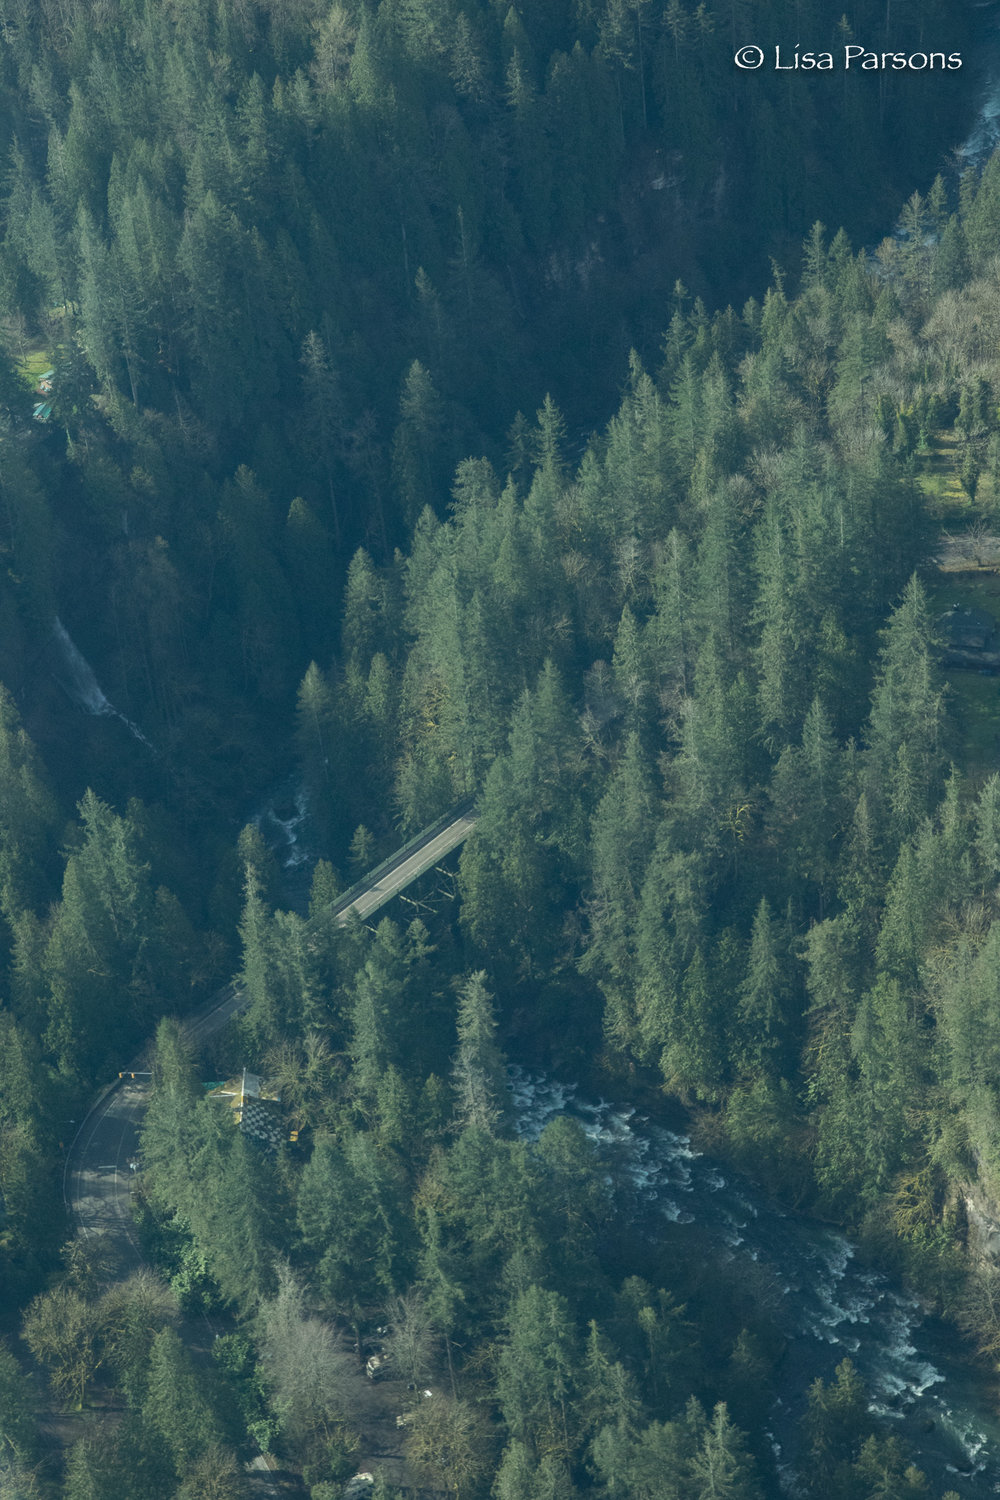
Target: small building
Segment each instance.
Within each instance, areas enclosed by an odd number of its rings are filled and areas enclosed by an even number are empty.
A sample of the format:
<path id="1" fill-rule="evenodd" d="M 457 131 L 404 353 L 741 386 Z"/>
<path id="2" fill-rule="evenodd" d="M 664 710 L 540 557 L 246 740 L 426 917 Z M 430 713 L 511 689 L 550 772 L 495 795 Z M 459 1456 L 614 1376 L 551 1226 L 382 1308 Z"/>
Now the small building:
<path id="1" fill-rule="evenodd" d="M 255 1140 L 266 1149 L 275 1151 L 288 1134 L 279 1094 L 275 1089 L 257 1075 L 244 1070 L 241 1076 L 210 1090 L 210 1097 L 229 1100 L 236 1124 L 243 1134 Z"/>
<path id="2" fill-rule="evenodd" d="M 39 377 L 34 393 L 42 399 L 35 403 L 33 407 L 33 419 L 40 422 L 46 422 L 50 420 L 52 413 L 52 406 L 51 399 L 55 374 L 54 368 L 46 371 Z"/>
<path id="3" fill-rule="evenodd" d="M 961 651 L 990 651 L 996 649 L 997 621 L 986 611 L 962 606 L 956 603 L 936 621 L 938 631 L 949 649 Z"/>
<path id="4" fill-rule="evenodd" d="M 945 666 L 975 670 L 987 674 L 994 674 L 1000 671 L 1000 635 L 996 619 L 988 612 L 956 603 L 936 620 L 936 631 L 942 646 L 942 658 Z"/>

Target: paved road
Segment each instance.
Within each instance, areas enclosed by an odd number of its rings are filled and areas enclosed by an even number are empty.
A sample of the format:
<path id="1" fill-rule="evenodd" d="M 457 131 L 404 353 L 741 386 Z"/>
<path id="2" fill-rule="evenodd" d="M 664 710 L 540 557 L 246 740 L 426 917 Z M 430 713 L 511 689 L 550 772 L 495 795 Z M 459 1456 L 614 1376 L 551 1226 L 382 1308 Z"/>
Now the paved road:
<path id="1" fill-rule="evenodd" d="M 462 812 L 443 828 L 435 825 L 404 851 L 366 877 L 365 888 L 355 895 L 350 891 L 334 905 L 333 911 L 339 925 L 345 925 L 353 914 L 366 919 L 418 877 L 430 869 L 467 838 L 475 824 L 475 812 L 470 809 Z"/>
<path id="2" fill-rule="evenodd" d="M 109 1281 L 128 1274 L 143 1264 L 130 1213 L 131 1170 L 129 1164 L 137 1152 L 138 1132 L 145 1111 L 148 1086 L 129 1080 L 112 1087 L 88 1114 L 69 1150 L 63 1180 L 64 1201 L 76 1220 L 78 1233 L 91 1242 L 101 1237 L 100 1254 L 108 1259 L 107 1274 Z"/>
<path id="3" fill-rule="evenodd" d="M 114 1082 L 86 1116 L 67 1154 L 63 1184 L 64 1202 L 76 1221 L 78 1233 L 99 1250 L 103 1275 L 109 1282 L 125 1277 L 143 1264 L 130 1212 L 131 1168 L 148 1099 L 149 1078 L 127 1078 Z M 470 805 L 452 818 L 433 825 L 348 891 L 329 911 L 337 926 L 345 926 L 355 915 L 365 920 L 464 841 L 476 822 Z M 230 983 L 185 1023 L 185 1031 L 194 1043 L 201 1043 L 218 1031 L 248 1002 L 243 992 Z M 253 1460 L 253 1482 L 275 1500 L 279 1499 L 264 1455 Z M 131 1065 L 137 1073 L 149 1065 L 144 1057 Z"/>
<path id="4" fill-rule="evenodd" d="M 70 1147 L 64 1172 L 64 1202 L 76 1221 L 79 1233 L 89 1239 L 103 1236 L 102 1252 L 107 1254 L 113 1280 L 142 1264 L 129 1209 L 130 1169 L 148 1096 L 148 1080 L 126 1079 L 112 1086 L 89 1112 Z M 353 917 L 368 918 L 465 840 L 476 821 L 470 804 L 448 819 L 440 820 L 375 869 L 331 907 L 329 914 L 338 926 L 346 925 Z M 225 1026 L 247 1003 L 247 997 L 230 983 L 185 1023 L 185 1032 L 195 1044 L 202 1043 Z M 140 1058 L 132 1066 L 138 1071 L 148 1066 L 148 1061 Z"/>

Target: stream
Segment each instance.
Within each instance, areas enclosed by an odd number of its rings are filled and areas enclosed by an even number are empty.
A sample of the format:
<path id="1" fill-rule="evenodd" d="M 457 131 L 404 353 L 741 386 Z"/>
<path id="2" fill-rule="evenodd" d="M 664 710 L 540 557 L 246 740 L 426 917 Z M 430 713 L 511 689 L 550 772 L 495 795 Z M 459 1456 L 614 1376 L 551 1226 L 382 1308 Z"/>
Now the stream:
<path id="1" fill-rule="evenodd" d="M 61 665 L 58 679 L 71 700 L 91 716 L 114 718 L 124 725 L 135 739 L 155 755 L 155 748 L 138 727 L 119 710 L 105 695 L 90 664 L 77 647 L 58 615 L 53 622 L 52 635 Z"/>
<path id="2" fill-rule="evenodd" d="M 987 1409 L 984 1382 L 952 1328 L 925 1315 L 919 1303 L 883 1273 L 861 1262 L 849 1240 L 839 1231 L 781 1208 L 748 1178 L 694 1150 L 688 1137 L 639 1115 L 632 1106 L 585 1100 L 576 1087 L 513 1067 L 511 1085 L 517 1130 L 526 1139 L 535 1139 L 551 1119 L 566 1113 L 579 1121 L 605 1164 L 621 1214 L 673 1258 L 692 1255 L 746 1266 L 786 1344 L 779 1373 L 784 1394 L 771 1413 L 770 1438 L 783 1488 L 790 1497 L 797 1495 L 793 1462 L 796 1427 L 806 1407 L 805 1393 L 814 1379 L 832 1380 L 837 1365 L 848 1356 L 866 1382 L 872 1412 L 897 1433 L 907 1455 L 927 1474 L 933 1495 L 952 1490 L 964 1498 L 1000 1493 L 1000 1420 Z M 280 864 L 284 898 L 288 905 L 304 911 L 315 854 L 309 840 L 308 806 L 303 791 L 290 778 L 263 801 L 253 816 Z"/>
<path id="3" fill-rule="evenodd" d="M 278 891 L 282 904 L 304 916 L 308 910 L 313 872 L 319 855 L 311 836 L 309 798 L 301 779 L 293 775 L 288 777 L 263 797 L 255 807 L 248 821 L 259 829 L 278 866 Z"/>

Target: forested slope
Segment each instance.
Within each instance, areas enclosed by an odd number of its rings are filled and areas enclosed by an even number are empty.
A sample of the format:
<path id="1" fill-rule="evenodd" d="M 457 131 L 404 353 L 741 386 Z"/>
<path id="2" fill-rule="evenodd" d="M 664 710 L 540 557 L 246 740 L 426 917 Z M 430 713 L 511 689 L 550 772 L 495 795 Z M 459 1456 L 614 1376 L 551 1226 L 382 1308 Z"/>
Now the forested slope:
<path id="1" fill-rule="evenodd" d="M 632 1088 L 655 1080 L 698 1107 L 704 1133 L 782 1191 L 855 1224 L 989 1341 L 988 1295 L 961 1268 L 955 1184 L 995 1182 L 993 1017 L 998 780 L 968 786 L 949 762 L 949 705 L 918 567 L 930 542 L 917 476 L 929 435 L 951 420 L 976 469 L 980 506 L 995 492 L 993 205 L 998 168 L 991 165 L 951 215 L 944 186 L 908 205 L 909 237 L 887 243 L 877 264 L 814 231 L 795 298 L 776 286 L 739 316 L 678 307 L 655 380 L 634 360 L 619 412 L 573 466 L 555 405 L 543 406 L 518 468 L 501 480 L 485 459 L 459 466 L 447 519 L 423 512 L 410 549 L 385 568 L 358 552 L 350 568 L 337 667 L 311 667 L 300 688 L 297 744 L 316 820 L 362 862 L 391 807 L 406 831 L 479 788 L 479 822 L 459 864 L 460 918 L 309 940 L 301 917 L 269 911 L 267 858 L 257 834 L 246 834 L 241 974 L 251 1005 L 229 1057 L 277 1079 L 306 1149 L 271 1162 L 235 1134 L 165 1033 L 146 1141 L 151 1246 L 181 1295 L 255 1311 L 261 1386 L 250 1344 L 225 1345 L 230 1374 L 185 1413 L 162 1417 L 149 1380 L 197 1381 L 164 1331 L 149 1357 L 138 1333 L 116 1365 L 117 1314 L 79 1267 L 70 1271 L 77 1342 L 45 1341 L 57 1303 L 37 1302 L 26 1322 L 33 1347 L 71 1391 L 100 1357 L 135 1409 L 137 1426 L 75 1455 L 66 1494 L 113 1493 L 140 1454 L 145 1495 L 187 1481 L 247 1424 L 298 1459 L 317 1486 L 351 1466 L 350 1382 L 295 1280 L 278 1283 L 275 1256 L 288 1253 L 327 1315 L 363 1325 L 388 1313 L 401 1349 L 424 1328 L 420 1370 L 438 1365 L 455 1393 L 417 1419 L 410 1460 L 460 1493 L 533 1494 L 684 1495 L 721 1453 L 748 1495 L 773 1486 L 761 1422 L 781 1347 L 755 1298 L 692 1265 L 653 1268 L 609 1233 L 608 1205 L 582 1135 L 565 1122 L 528 1148 L 507 1134 L 495 1021 L 511 1046 L 575 1069 L 599 1065 Z M 168 850 L 139 805 L 122 818 L 89 797 L 56 906 L 44 912 L 44 852 L 57 825 L 42 773 L 9 705 L 6 756 L 23 794 L 10 802 L 8 918 L 12 939 L 7 1106 L 12 1142 L 29 1141 L 59 1079 L 83 1078 L 197 981 L 208 941 L 190 934 L 182 978 L 179 903 L 151 883 Z M 868 1434 L 863 1398 L 846 1370 L 836 1391 L 816 1391 L 802 1442 L 817 1444 L 819 1493 L 867 1494 L 877 1472 L 903 1475 L 905 1455 Z M 300 1338 L 317 1340 L 330 1406 L 297 1418 L 287 1391 L 308 1378 L 280 1352 Z M 8 1256 L 31 1239 L 42 1205 L 26 1190 L 8 1195 Z M 337 887 L 324 865 L 316 873 L 315 910 Z M 169 1324 L 169 1307 L 139 1318 L 146 1329 Z M 730 1424 L 749 1429 L 753 1462 Z"/>
<path id="2" fill-rule="evenodd" d="M 685 1102 L 706 1140 L 801 1206 L 837 1218 L 995 1347 L 994 1283 L 962 1262 L 964 1188 L 995 1196 L 1000 780 L 963 771 L 921 572 L 934 537 L 920 481 L 935 435 L 952 428 L 971 512 L 988 521 L 1000 495 L 999 161 L 914 197 L 876 256 L 814 227 L 795 283 L 781 272 L 737 313 L 715 294 L 733 284 L 732 215 L 747 222 L 739 261 L 785 246 L 821 211 L 866 233 L 893 195 L 892 153 L 915 181 L 953 106 L 938 79 L 816 97 L 763 75 L 737 94 L 730 45 L 763 32 L 763 7 L 494 8 L 4 4 L 4 83 L 11 151 L 0 274 L 4 322 L 0 627 L 0 871 L 5 976 L 0 1021 L 0 1250 L 6 1318 L 70 1405 L 105 1381 L 127 1409 L 59 1464 L 38 1440 L 16 1359 L 0 1355 L 0 1475 L 10 1494 L 86 1500 L 237 1495 L 252 1442 L 278 1448 L 325 1500 L 356 1454 L 356 1375 L 340 1339 L 388 1322 L 397 1369 L 438 1392 L 407 1415 L 408 1472 L 456 1496 L 655 1500 L 778 1492 L 766 1425 L 784 1350 L 760 1289 L 626 1242 L 586 1138 L 564 1120 L 530 1146 L 511 1134 L 503 1053 Z M 80 1105 L 167 1013 L 183 1013 L 236 968 L 251 1004 L 211 1069 L 253 1067 L 278 1082 L 296 1146 L 267 1157 L 234 1130 L 169 1027 L 161 1031 L 144 1151 L 142 1233 L 162 1276 L 111 1290 L 80 1246 L 64 1254 L 56 1163 Z M 337 935 L 317 919 L 349 873 L 470 794 L 480 806 L 452 905 Z M 873 1430 L 855 1374 L 810 1393 L 800 1464 L 817 1497 L 924 1494 L 899 1445 Z M 276 907 L 276 874 L 246 799 L 295 759 L 320 844 L 311 924 Z M 51 632 L 60 613 L 151 746 L 67 704 Z M 175 1330 L 179 1306 L 228 1318 L 215 1363 L 192 1364 Z M 52 421 L 32 425 L 26 368 L 55 368 Z M 837 33 L 834 15 L 798 6 L 785 18 L 818 46 Z M 845 153 L 866 173 L 864 205 L 832 198 Z M 901 20 L 916 41 L 944 22 L 933 6 Z M 879 33 L 883 8 L 858 7 L 855 35 Z"/>
<path id="3" fill-rule="evenodd" d="M 966 786 L 953 766 L 946 691 L 923 587 L 913 573 L 931 542 L 917 475 L 929 431 L 953 420 L 988 499 L 997 450 L 990 321 L 996 272 L 987 225 L 995 166 L 959 216 L 915 198 L 910 236 L 873 265 L 815 231 L 797 299 L 774 288 L 741 316 L 675 315 L 657 381 L 634 363 L 621 409 L 573 473 L 564 462 L 556 411 L 540 411 L 533 472 L 501 480 L 480 460 L 459 467 L 448 521 L 424 513 L 408 558 L 380 575 L 359 556 L 352 565 L 340 682 L 311 670 L 300 693 L 300 743 L 315 805 L 335 822 L 344 800 L 325 780 L 321 744 L 357 722 L 381 743 L 384 704 L 399 714 L 394 798 L 410 828 L 480 784 L 479 824 L 461 859 L 462 926 L 493 967 L 518 1025 L 532 1029 L 520 1005 L 553 1004 L 537 1027 L 543 1034 L 572 994 L 583 1018 L 601 1016 L 608 1056 L 658 1068 L 667 1087 L 719 1109 L 732 1136 L 756 1161 L 799 1140 L 829 1207 L 880 1203 L 905 1173 L 992 1173 L 988 974 L 995 869 L 990 862 L 997 782 Z"/>
<path id="4" fill-rule="evenodd" d="M 769 71 L 744 76 L 731 62 L 738 42 L 795 37 L 834 48 L 850 34 L 883 41 L 890 14 L 874 2 L 855 5 L 845 31 L 838 6 L 743 4 L 716 11 L 673 3 L 504 5 L 263 3 L 37 4 L 4 0 L 2 74 L 10 168 L 4 183 L 0 290 L 11 357 L 56 367 L 51 438 L 9 482 L 17 588 L 7 600 L 0 668 L 11 690 L 28 693 L 38 731 L 59 756 L 57 714 L 38 685 L 37 650 L 57 610 L 117 703 L 144 727 L 192 798 L 207 784 L 211 805 L 266 778 L 257 722 L 279 727 L 309 657 L 326 663 L 338 635 L 329 589 L 360 541 L 384 561 L 429 503 L 443 513 L 455 463 L 483 452 L 505 473 L 510 446 L 523 451 L 531 414 L 551 392 L 577 434 L 605 421 L 626 377 L 630 345 L 654 361 L 676 278 L 713 307 L 760 290 L 771 254 L 784 263 L 817 217 L 866 237 L 880 234 L 916 181 L 927 186 L 973 104 L 969 73 L 823 79 L 823 91 Z M 892 16 L 892 45 L 961 45 L 966 21 L 931 1 Z M 31 399 L 18 395 L 4 375 L 12 409 L 27 418 Z M 150 778 L 133 769 L 135 789 L 149 795 Z"/>

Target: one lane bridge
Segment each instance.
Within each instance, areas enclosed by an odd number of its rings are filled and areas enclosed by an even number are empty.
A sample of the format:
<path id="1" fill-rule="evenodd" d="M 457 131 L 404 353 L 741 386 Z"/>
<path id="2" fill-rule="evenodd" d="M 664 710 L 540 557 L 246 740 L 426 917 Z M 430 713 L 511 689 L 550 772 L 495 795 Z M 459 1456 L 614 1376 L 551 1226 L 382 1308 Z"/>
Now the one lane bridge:
<path id="1" fill-rule="evenodd" d="M 63 1183 L 64 1202 L 83 1238 L 101 1237 L 111 1279 L 126 1275 L 143 1263 L 131 1221 L 129 1180 L 147 1100 L 148 1057 L 131 1064 L 125 1075 L 110 1086 L 85 1117 L 67 1153 Z M 365 920 L 461 844 L 473 830 L 477 817 L 471 800 L 428 827 L 368 873 L 312 922 L 331 921 L 343 927 L 354 918 Z M 182 1024 L 190 1041 L 199 1044 L 218 1032 L 248 1004 L 248 997 L 235 984 L 228 984 Z M 151 1055 L 152 1041 L 145 1050 Z"/>

